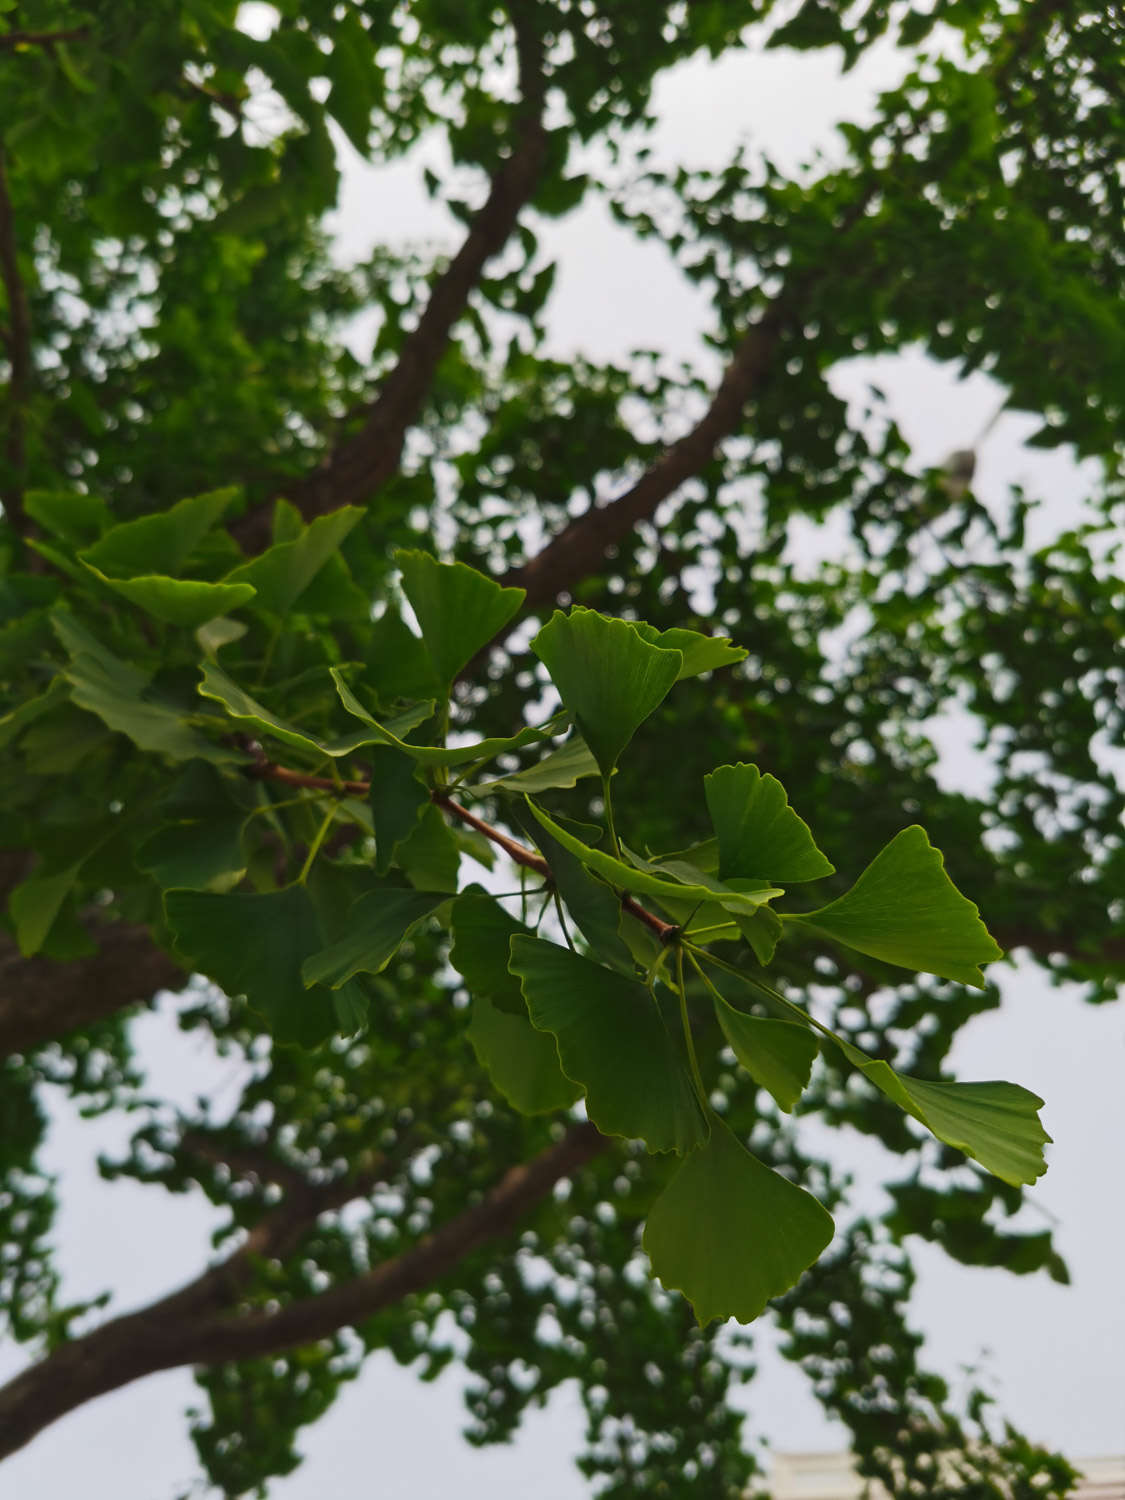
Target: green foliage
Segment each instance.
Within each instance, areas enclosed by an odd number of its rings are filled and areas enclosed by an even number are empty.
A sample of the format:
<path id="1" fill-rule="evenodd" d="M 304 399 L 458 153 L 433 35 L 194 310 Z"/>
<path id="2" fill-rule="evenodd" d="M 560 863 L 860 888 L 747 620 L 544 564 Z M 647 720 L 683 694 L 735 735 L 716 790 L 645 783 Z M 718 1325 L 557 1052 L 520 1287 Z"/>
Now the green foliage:
<path id="1" fill-rule="evenodd" d="M 473 1441 L 507 1441 L 527 1408 L 574 1380 L 589 1418 L 583 1467 L 602 1496 L 746 1494 L 756 1464 L 730 1391 L 745 1375 L 722 1317 L 774 1319 L 827 1409 L 850 1424 L 863 1472 L 897 1495 L 1065 1494 L 1066 1466 L 959 1405 L 918 1362 L 901 1241 L 921 1234 L 964 1263 L 1067 1276 L 1049 1233 L 1007 1223 L 1044 1167 L 1040 1100 L 1016 1084 L 953 1082 L 947 1059 L 961 1026 L 998 1001 L 981 968 L 1015 948 L 1105 1002 L 1122 981 L 1121 698 L 1120 266 L 1125 253 L 1118 23 L 1041 6 L 605 1 L 579 6 L 280 0 L 268 35 L 245 35 L 230 0 L 0 3 L 0 783 L 5 982 L 58 980 L 59 1024 L 15 1041 L 1 1077 L 0 1300 L 14 1335 L 48 1352 L 75 1337 L 52 1261 L 54 1190 L 40 1159 L 51 1091 L 131 1112 L 133 1142 L 104 1173 L 209 1199 L 222 1254 L 280 1219 L 295 1225 L 276 1255 L 240 1261 L 221 1312 L 233 1322 L 348 1290 L 452 1223 L 584 1113 L 613 1139 L 504 1237 L 476 1241 L 454 1270 L 333 1336 L 268 1357 L 203 1365 L 195 1441 L 211 1481 L 244 1494 L 298 1463 L 297 1435 L 379 1349 L 433 1377 L 455 1354 L 469 1373 Z M 678 61 L 739 48 L 838 49 L 849 66 L 889 31 L 915 49 L 938 27 L 941 54 L 903 58 L 902 79 L 824 156 L 789 178 L 756 146 L 692 169 L 646 153 L 653 86 Z M 882 393 L 844 400 L 837 374 L 918 346 L 964 375 L 985 371 L 1041 426 L 1034 443 L 1091 459 L 1083 517 L 1053 536 L 1031 493 L 958 495 L 916 465 Z M 600 203 L 709 299 L 706 369 L 641 349 L 610 363 L 550 353 L 556 217 Z M 329 255 L 322 217 L 337 201 L 339 135 L 382 167 L 426 142 L 428 189 L 459 230 L 425 246 L 386 242 L 345 268 Z M 176 978 L 176 962 L 200 976 L 179 1003 L 181 1024 L 245 1066 L 238 1098 L 171 1111 L 134 1073 L 128 1008 Z M 904 1162 L 881 1223 L 858 1221 L 843 1177 L 788 1128 L 809 1113 L 874 1137 Z M 951 710 L 970 716 L 992 783 L 974 796 L 938 775 L 932 726 Z M 349 1214 L 301 1210 L 326 1186 L 356 1189 Z M 120 993 L 88 999 L 122 946 Z M 33 29 L 77 33 L 45 44 L 5 40 Z"/>

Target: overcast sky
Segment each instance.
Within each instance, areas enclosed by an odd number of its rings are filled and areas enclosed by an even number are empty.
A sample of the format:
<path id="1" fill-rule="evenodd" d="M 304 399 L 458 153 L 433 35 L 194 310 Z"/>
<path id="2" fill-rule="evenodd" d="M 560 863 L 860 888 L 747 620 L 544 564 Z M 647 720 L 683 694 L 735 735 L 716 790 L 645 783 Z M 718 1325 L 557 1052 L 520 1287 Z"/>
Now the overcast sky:
<path id="1" fill-rule="evenodd" d="M 1051 1169 L 1029 1196 L 1045 1222 L 1058 1222 L 1058 1245 L 1071 1266 L 1073 1286 L 958 1266 L 930 1247 L 917 1248 L 916 1322 L 928 1333 L 928 1360 L 956 1383 L 966 1364 L 999 1395 L 999 1410 L 1033 1436 L 1076 1457 L 1125 1450 L 1125 1402 L 1120 1377 L 1125 1324 L 1120 1268 L 1125 1202 L 1118 1162 L 1125 1125 L 1125 1014 L 1118 1005 L 1094 1010 L 1029 968 L 1007 970 L 1002 1010 L 974 1020 L 960 1035 L 952 1061 L 960 1079 L 1004 1076 L 1044 1096 Z M 568 1389 L 528 1420 L 513 1446 L 478 1451 L 462 1442 L 461 1381 L 455 1368 L 424 1386 L 388 1358 L 375 1357 L 329 1415 L 300 1439 L 309 1460 L 294 1476 L 271 1484 L 271 1500 L 372 1495 L 388 1500 L 447 1500 L 449 1496 L 521 1500 L 533 1484 L 537 1500 L 576 1500 L 588 1492 L 571 1462 L 581 1440 L 583 1415 Z M 723 161 L 741 138 L 762 144 L 781 166 L 794 167 L 818 147 L 838 154 L 831 125 L 869 113 L 876 90 L 898 81 L 903 61 L 884 47 L 842 79 L 829 56 L 775 53 L 687 63 L 673 71 L 657 90 L 659 152 L 695 164 Z M 126 1311 L 194 1276 L 208 1257 L 215 1214 L 204 1202 L 96 1178 L 97 1151 L 120 1148 L 130 1127 L 119 1119 L 86 1123 L 64 1108 L 55 1113 L 47 1158 L 61 1178 L 60 1246 L 68 1298 L 114 1288 L 114 1310 Z M 43 1500 L 172 1500 L 198 1472 L 182 1412 L 199 1398 L 189 1373 L 173 1370 L 91 1404 L 53 1427 L 0 1470 L 0 1499 L 34 1494 Z M 544 238 L 561 260 L 549 321 L 554 351 L 615 358 L 637 344 L 695 358 L 707 307 L 698 293 L 675 275 L 659 245 L 636 246 L 596 207 L 549 228 Z M 920 355 L 854 362 L 834 377 L 839 393 L 858 397 L 876 376 L 922 468 L 973 442 L 1003 395 L 982 375 L 962 384 Z M 455 244 L 456 228 L 426 199 L 414 167 L 367 171 L 351 158 L 336 224 L 342 256 L 359 254 L 381 239 L 434 237 Z M 1021 447 L 1035 423 L 1005 413 L 981 447 L 975 489 L 988 501 L 1018 481 L 1046 501 L 1042 526 L 1066 523 L 1080 500 L 1083 482 L 1067 458 Z M 840 1448 L 845 1435 L 824 1420 L 800 1373 L 772 1353 L 764 1322 L 748 1434 L 767 1435 L 779 1450 Z M 202 1089 L 236 1100 L 238 1067 L 213 1056 L 200 1036 L 178 1034 L 169 1000 L 136 1028 L 153 1087 L 187 1104 Z M 884 1156 L 875 1144 L 851 1135 L 833 1153 L 853 1167 L 864 1199 L 878 1205 Z M 987 767 L 964 752 L 961 730 L 952 718 L 936 728 L 947 776 L 961 786 L 979 787 Z M 19 1369 L 18 1351 L 7 1350 L 0 1375 Z"/>

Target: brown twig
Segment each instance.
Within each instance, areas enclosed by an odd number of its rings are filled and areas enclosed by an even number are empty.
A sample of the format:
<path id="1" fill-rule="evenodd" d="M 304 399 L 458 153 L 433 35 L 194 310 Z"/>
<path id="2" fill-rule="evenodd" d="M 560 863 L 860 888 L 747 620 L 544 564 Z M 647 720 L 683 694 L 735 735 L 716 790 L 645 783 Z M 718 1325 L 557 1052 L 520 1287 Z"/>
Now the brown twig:
<path id="1" fill-rule="evenodd" d="M 507 854 L 515 863 L 532 870 L 549 880 L 551 876 L 549 865 L 543 857 L 479 817 L 441 791 L 436 790 L 430 795 L 433 803 L 465 825 L 472 828 Z M 285 785 L 366 798 L 370 791 L 370 783 L 363 781 L 336 781 L 331 778 L 293 771 L 263 757 L 246 769 L 246 774 L 255 778 L 273 780 Z M 622 908 L 653 931 L 662 941 L 667 942 L 678 930 L 676 924 L 665 922 L 626 894 L 621 894 Z"/>
<path id="2" fill-rule="evenodd" d="M 92 1399 L 159 1370 L 190 1364 L 208 1366 L 276 1353 L 329 1337 L 345 1326 L 360 1324 L 412 1293 L 432 1286 L 481 1246 L 506 1234 L 556 1186 L 602 1151 L 608 1143 L 591 1124 L 582 1123 L 530 1161 L 511 1168 L 481 1200 L 397 1256 L 365 1273 L 315 1295 L 277 1307 L 237 1313 L 232 1306 L 249 1281 L 256 1258 L 287 1255 L 328 1204 L 324 1192 L 300 1207 L 285 1204 L 266 1217 L 234 1255 L 181 1290 L 60 1347 L 0 1390 L 0 1458 L 18 1450 L 54 1421 Z M 354 1181 L 328 1185 L 340 1195 L 333 1207 L 361 1194 Z"/>
<path id="3" fill-rule="evenodd" d="M 73 28 L 42 32 L 12 31 L 0 34 L 0 51 L 14 50 L 22 46 L 38 46 L 50 49 L 57 44 L 84 39 L 90 35 L 90 28 L 85 25 Z"/>

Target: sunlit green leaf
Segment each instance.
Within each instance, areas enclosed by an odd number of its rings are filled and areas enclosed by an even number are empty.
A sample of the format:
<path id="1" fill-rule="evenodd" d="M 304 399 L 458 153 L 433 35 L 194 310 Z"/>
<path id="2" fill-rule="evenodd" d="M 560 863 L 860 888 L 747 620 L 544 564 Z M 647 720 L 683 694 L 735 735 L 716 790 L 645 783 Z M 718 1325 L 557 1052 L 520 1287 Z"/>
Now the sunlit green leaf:
<path id="1" fill-rule="evenodd" d="M 644 622 L 631 622 L 643 639 L 663 649 L 679 650 L 683 658 L 677 680 L 681 680 L 737 663 L 745 659 L 748 653 L 745 648 L 734 646 L 729 637 L 711 636 L 690 629 L 674 628 L 661 631 Z"/>
<path id="2" fill-rule="evenodd" d="M 1052 1140 L 1039 1121 L 1038 1111 L 1045 1101 L 1023 1087 L 1002 1081 L 960 1083 L 923 1081 L 898 1073 L 886 1061 L 869 1059 L 858 1049 L 837 1039 L 846 1056 L 871 1082 L 941 1140 L 974 1158 L 999 1178 L 1016 1185 L 1033 1183 L 1047 1169 L 1042 1147 Z"/>
<path id="3" fill-rule="evenodd" d="M 750 1155 L 721 1120 L 712 1115 L 709 1139 L 687 1157 L 650 1211 L 642 1243 L 655 1273 L 666 1287 L 684 1292 L 702 1325 L 714 1318 L 734 1318 L 746 1324 L 761 1314 L 768 1301 L 790 1288 L 830 1242 L 834 1231 L 832 1218 L 816 1199 Z"/>

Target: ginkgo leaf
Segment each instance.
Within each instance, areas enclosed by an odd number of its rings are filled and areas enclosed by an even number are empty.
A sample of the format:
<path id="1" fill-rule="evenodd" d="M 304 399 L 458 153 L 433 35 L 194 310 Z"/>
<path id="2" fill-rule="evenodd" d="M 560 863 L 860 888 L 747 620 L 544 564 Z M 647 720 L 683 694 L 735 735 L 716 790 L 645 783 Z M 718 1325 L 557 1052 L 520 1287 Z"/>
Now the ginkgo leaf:
<path id="1" fill-rule="evenodd" d="M 101 582 L 139 608 L 162 622 L 186 628 L 194 628 L 244 605 L 254 598 L 255 591 L 249 584 L 177 579 L 161 575 L 146 575 L 123 579 L 113 579 L 87 563 L 87 567 Z"/>
<path id="2" fill-rule="evenodd" d="M 323 947 L 323 936 L 314 908 L 305 888 L 296 884 L 279 891 L 263 893 L 234 891 L 222 894 L 175 889 L 165 894 L 165 912 L 180 954 L 197 971 L 212 979 L 232 998 L 244 993 L 249 1004 L 266 1018 L 275 1037 L 304 1046 L 314 1046 L 336 1030 L 336 1014 L 330 992 L 325 988 L 307 989 L 300 970 L 306 958 Z"/>
<path id="3" fill-rule="evenodd" d="M 656 998 L 644 985 L 555 944 L 531 937 L 516 936 L 511 939 L 511 969 L 520 977 L 532 1023 L 555 1037 L 563 1072 L 585 1089 L 588 1116 L 604 1133 L 643 1139 L 651 1152 L 687 1151 L 706 1137 L 706 1123 L 689 1074 L 682 1035 L 677 1025 L 669 1026 Z"/>
<path id="4" fill-rule="evenodd" d="M 402 588 L 416 615 L 425 646 L 439 682 L 447 688 L 463 666 L 511 620 L 526 597 L 524 589 L 502 587 L 475 569 L 460 563 L 441 563 L 424 551 L 398 550 L 393 557 L 402 574 Z"/>
<path id="5" fill-rule="evenodd" d="M 339 988 L 359 973 L 379 973 L 384 969 L 408 935 L 449 899 L 447 894 L 391 887 L 367 891 L 349 909 L 345 934 L 337 942 L 308 956 L 303 963 L 302 974 L 305 985 L 324 984 L 333 989 Z"/>
<path id="6" fill-rule="evenodd" d="M 424 809 L 431 804 L 429 791 L 416 777 L 417 764 L 407 755 L 389 747 L 380 750 L 373 755 L 369 796 L 376 847 L 374 866 L 376 874 L 385 875 L 393 862 L 396 847 L 410 836 L 416 827 Z"/>
<path id="7" fill-rule="evenodd" d="M 834 873 L 834 867 L 816 846 L 810 829 L 790 806 L 783 786 L 772 775 L 763 775 L 755 765 L 741 764 L 720 766 L 704 778 L 705 797 L 718 841 L 720 857 L 719 878 L 755 878 L 787 883 L 818 879 Z"/>
<path id="8" fill-rule="evenodd" d="M 634 970 L 632 956 L 621 935 L 621 898 L 610 886 L 590 872 L 570 849 L 555 839 L 544 825 L 517 817 L 515 821 L 537 843 L 549 866 L 554 887 L 574 922 L 596 956 L 602 961 L 630 973 Z"/>
<path id="9" fill-rule="evenodd" d="M 673 628 L 662 631 L 644 622 L 630 622 L 645 640 L 664 649 L 679 650 L 684 657 L 676 680 L 682 680 L 744 660 L 748 654 L 745 648 L 734 646 L 729 637 L 709 636 L 701 632 L 683 628 Z"/>
<path id="10" fill-rule="evenodd" d="M 547 755 L 535 765 L 486 782 L 482 785 L 481 791 L 505 790 L 527 794 L 533 794 L 550 789 L 564 789 L 574 786 L 579 779 L 599 774 L 599 768 L 589 748 L 580 735 L 574 734 L 561 746 Z"/>
<path id="11" fill-rule="evenodd" d="M 751 1156 L 719 1118 L 712 1115 L 709 1139 L 685 1159 L 650 1211 L 642 1242 L 654 1272 L 666 1287 L 682 1291 L 692 1304 L 701 1326 L 715 1318 L 734 1318 L 746 1324 L 761 1314 L 768 1301 L 789 1289 L 829 1243 L 834 1231 L 833 1219 L 816 1199 Z"/>
<path id="12" fill-rule="evenodd" d="M 733 912 L 750 912 L 785 892 L 769 886 L 748 890 L 738 890 L 708 878 L 706 884 L 679 881 L 655 873 L 655 867 L 642 868 L 582 843 L 528 800 L 528 806 L 539 825 L 554 839 L 590 869 L 601 875 L 615 887 L 674 903 L 690 900 L 716 902 L 726 910 Z M 660 869 L 672 869 L 667 864 Z"/>
<path id="13" fill-rule="evenodd" d="M 982 922 L 976 905 L 958 891 L 946 872 L 941 854 L 931 845 L 924 830 L 916 825 L 904 829 L 879 853 L 848 892 L 823 908 L 807 913 L 783 915 L 783 919 L 828 936 L 853 949 L 904 968 L 921 971 L 983 988 L 985 982 L 978 966 L 1003 956 Z"/>
<path id="14" fill-rule="evenodd" d="M 227 585 L 250 585 L 256 592 L 256 605 L 278 614 L 286 614 L 361 518 L 364 512 L 358 507 L 345 506 L 316 518 L 291 539 L 277 542 L 266 550 L 230 572 L 222 581 Z"/>
<path id="15" fill-rule="evenodd" d="M 175 576 L 199 543 L 239 494 L 238 488 L 229 487 L 182 500 L 169 508 L 113 526 L 95 543 L 80 554 L 82 560 L 109 577 L 120 578 L 155 574 Z"/>
<path id="16" fill-rule="evenodd" d="M 531 648 L 547 668 L 563 702 L 588 745 L 603 775 L 608 777 L 639 726 L 656 709 L 676 680 L 683 661 L 682 652 L 649 645 L 631 624 L 582 608 L 573 608 L 568 615 L 557 611 L 531 642 Z"/>
<path id="17" fill-rule="evenodd" d="M 581 1087 L 563 1074 L 554 1037 L 532 1025 L 526 1013 L 516 1014 L 498 1008 L 483 992 L 473 996 L 468 1036 L 479 1060 L 490 1076 L 495 1086 L 516 1109 L 525 1114 L 549 1112 L 569 1107 L 581 1094 Z"/>
<path id="18" fill-rule="evenodd" d="M 453 904 L 451 920 L 453 943 L 449 962 L 462 976 L 471 993 L 487 995 L 499 1009 L 513 1014 L 527 1016 L 527 1007 L 519 979 L 509 970 L 510 942 L 515 935 L 531 936 L 528 929 L 505 911 L 499 903 L 477 886 L 462 893 Z"/>
<path id="19" fill-rule="evenodd" d="M 331 668 L 331 673 L 342 707 L 370 728 L 366 743 L 382 743 L 394 747 L 420 764 L 428 766 L 455 766 L 488 759 L 498 754 L 518 749 L 541 740 L 551 732 L 547 725 L 528 727 L 511 736 L 486 739 L 466 746 L 450 747 L 417 745 L 403 741 L 394 731 L 393 725 L 382 725 L 370 715 L 348 686 L 338 668 Z"/>
<path id="20" fill-rule="evenodd" d="M 966 1153 L 995 1175 L 1015 1185 L 1032 1183 L 1047 1170 L 1042 1147 L 1051 1141 L 1037 1114 L 1045 1101 L 1023 1087 L 1004 1081 L 968 1082 L 923 1081 L 899 1073 L 884 1061 L 869 1059 L 861 1051 L 837 1038 L 837 1043 L 851 1062 L 878 1088 L 944 1142 Z"/>
<path id="21" fill-rule="evenodd" d="M 755 1081 L 769 1092 L 784 1111 L 791 1111 L 809 1081 L 812 1065 L 818 1050 L 818 1043 L 812 1031 L 796 1022 L 753 1016 L 737 1009 L 717 992 L 712 992 L 716 1015 L 728 1042 L 740 1063 Z"/>
<path id="22" fill-rule="evenodd" d="M 183 761 L 197 757 L 214 761 L 242 761 L 248 758 L 236 750 L 210 742 L 192 727 L 187 715 L 148 696 L 149 676 L 100 645 L 71 615 L 61 611 L 52 616 L 52 626 L 72 659 L 63 674 L 71 686 L 72 702 L 101 719 L 110 729 L 128 736 L 139 748 Z"/>

